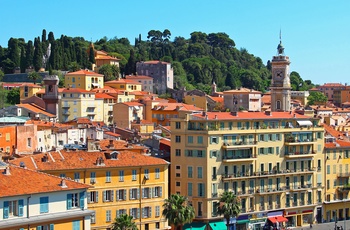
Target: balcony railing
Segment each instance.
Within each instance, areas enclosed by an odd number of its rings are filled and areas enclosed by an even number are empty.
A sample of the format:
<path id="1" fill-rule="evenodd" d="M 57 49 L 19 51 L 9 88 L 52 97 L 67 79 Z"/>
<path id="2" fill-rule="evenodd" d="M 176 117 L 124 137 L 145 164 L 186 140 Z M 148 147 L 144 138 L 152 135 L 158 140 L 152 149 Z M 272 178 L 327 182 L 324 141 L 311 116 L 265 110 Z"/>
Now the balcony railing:
<path id="1" fill-rule="evenodd" d="M 275 209 L 277 209 L 281 208 L 281 205 L 279 204 L 275 204 Z"/>
<path id="2" fill-rule="evenodd" d="M 311 157 L 315 154 L 317 153 L 314 151 L 309 151 L 307 152 L 295 152 L 285 153 L 285 157 L 290 158 L 294 158 L 307 157 Z"/>
<path id="3" fill-rule="evenodd" d="M 339 186 L 336 188 L 340 191 L 349 191 L 350 189 L 350 184 L 345 184 L 347 185 Z"/>
<path id="4" fill-rule="evenodd" d="M 229 142 L 225 141 L 223 144 L 224 149 L 225 148 L 229 148 L 231 147 L 236 148 L 242 146 L 242 147 L 249 146 L 255 146 L 257 143 L 257 141 L 243 141 Z"/>
<path id="5" fill-rule="evenodd" d="M 285 206 L 285 207 L 289 208 L 290 207 L 290 203 L 286 203 Z"/>
<path id="6" fill-rule="evenodd" d="M 223 155 L 222 159 L 225 161 L 230 160 L 254 160 L 256 159 L 256 155 L 254 154 L 247 154 L 249 153 L 245 154 L 233 155 L 231 156 Z"/>
<path id="7" fill-rule="evenodd" d="M 62 108 L 70 108 L 70 105 L 68 104 L 64 104 L 63 103 Z"/>
<path id="8" fill-rule="evenodd" d="M 303 139 L 299 139 L 293 136 L 289 136 L 285 137 L 285 143 L 289 144 L 293 144 L 293 143 L 297 144 L 304 143 L 312 142 L 316 141 L 316 139 L 312 137 L 305 138 Z"/>
<path id="9" fill-rule="evenodd" d="M 261 211 L 265 210 L 264 204 L 260 204 L 259 210 Z"/>
<path id="10" fill-rule="evenodd" d="M 346 173 L 339 173 L 338 172 L 337 177 L 350 177 L 350 173 L 348 172 L 344 172 Z"/>

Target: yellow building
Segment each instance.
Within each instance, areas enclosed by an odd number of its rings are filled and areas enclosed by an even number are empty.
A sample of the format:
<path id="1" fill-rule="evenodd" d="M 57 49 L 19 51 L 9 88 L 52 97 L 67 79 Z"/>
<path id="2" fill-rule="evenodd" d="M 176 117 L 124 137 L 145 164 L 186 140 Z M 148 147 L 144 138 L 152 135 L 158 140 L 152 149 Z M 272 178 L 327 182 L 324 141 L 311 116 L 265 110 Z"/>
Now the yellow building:
<path id="1" fill-rule="evenodd" d="M 171 142 L 171 193 L 179 193 L 188 197 L 195 209 L 195 221 L 205 222 L 222 219 L 216 213 L 220 195 L 225 191 L 233 191 L 241 199 L 241 213 L 237 219 L 237 229 L 260 229 L 266 223 L 275 221 L 275 216 L 282 224 L 290 226 L 303 226 L 315 221 L 315 215 L 321 217 L 324 194 L 323 174 L 324 164 L 323 152 L 324 143 L 323 136 L 324 128 L 318 126 L 319 120 L 290 112 L 203 112 L 185 115 L 171 120 L 172 137 Z"/>
<path id="2" fill-rule="evenodd" d="M 30 83 L 25 83 L 19 86 L 20 90 L 20 99 L 21 101 L 31 97 L 35 95 L 41 88 L 41 86 L 39 85 L 34 84 Z"/>
<path id="3" fill-rule="evenodd" d="M 349 179 L 350 175 L 349 169 L 350 161 L 350 142 L 337 139 L 340 132 L 336 131 L 331 127 L 327 125 L 324 125 L 326 132 L 326 140 L 324 152 L 325 160 L 325 177 L 324 181 L 326 182 L 324 209 L 323 217 L 324 221 L 328 222 L 333 221 L 339 221 L 338 226 L 344 225 L 340 221 L 350 218 L 349 208 L 350 206 L 349 194 L 350 188 L 350 183 Z"/>
<path id="4" fill-rule="evenodd" d="M 59 122 L 65 122 L 74 119 L 78 117 L 89 117 L 93 121 L 104 121 L 104 100 L 95 100 L 95 92 L 77 88 L 68 88 L 60 90 L 59 94 L 61 95 L 61 99 L 59 102 Z"/>
<path id="5" fill-rule="evenodd" d="M 103 103 L 103 122 L 108 125 L 109 125 L 113 124 L 113 106 L 116 102 L 118 100 L 114 97 L 105 93 L 96 93 L 95 96 L 95 100 L 101 100 Z M 100 102 L 96 103 L 98 104 L 102 103 Z"/>
<path id="6" fill-rule="evenodd" d="M 26 165 L 22 162 L 21 166 L 8 165 L 0 161 L 0 179 L 2 186 L 0 193 L 0 201 L 1 205 L 0 214 L 0 230 L 38 230 L 53 229 L 57 230 L 76 229 L 90 229 L 90 218 L 94 211 L 87 210 L 87 189 L 91 186 L 69 180 L 63 180 L 54 176 L 26 169 Z"/>
<path id="7" fill-rule="evenodd" d="M 168 196 L 168 162 L 161 159 L 129 151 L 111 151 L 102 152 L 88 152 L 80 151 L 68 152 L 64 151 L 56 152 L 50 152 L 46 154 L 39 154 L 14 160 L 13 163 L 19 165 L 21 161 L 30 169 L 37 170 L 64 178 L 68 178 L 72 180 L 94 186 L 87 191 L 87 207 L 95 213 L 91 217 L 91 229 L 106 229 L 110 228 L 115 218 L 124 213 L 132 216 L 139 229 L 167 229 L 167 222 L 162 216 L 162 206 L 163 202 Z"/>
<path id="8" fill-rule="evenodd" d="M 118 80 L 114 80 L 105 82 L 105 85 L 116 89 L 118 90 L 133 91 L 142 91 L 142 83 L 133 80 L 125 79 L 120 79 Z"/>
<path id="9" fill-rule="evenodd" d="M 183 102 L 186 104 L 193 105 L 202 109 L 205 111 L 208 111 L 207 99 L 206 94 L 202 92 L 202 94 L 188 94 L 184 96 Z"/>
<path id="10" fill-rule="evenodd" d="M 103 88 L 104 86 L 104 76 L 100 74 L 93 72 L 85 70 L 79 70 L 79 71 L 67 73 L 65 76 L 65 87 L 68 88 L 78 88 L 86 90 L 90 90 L 96 88 Z"/>

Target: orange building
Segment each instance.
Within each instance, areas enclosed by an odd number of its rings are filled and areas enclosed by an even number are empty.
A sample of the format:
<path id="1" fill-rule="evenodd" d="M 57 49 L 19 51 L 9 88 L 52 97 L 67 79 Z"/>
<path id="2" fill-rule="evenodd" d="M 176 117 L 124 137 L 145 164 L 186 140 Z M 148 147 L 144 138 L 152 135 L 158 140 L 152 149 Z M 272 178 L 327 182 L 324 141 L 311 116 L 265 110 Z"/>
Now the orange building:
<path id="1" fill-rule="evenodd" d="M 2 126 L 4 127 L 0 127 L 0 152 L 12 153 L 11 152 L 13 146 L 16 146 L 16 126 Z"/>

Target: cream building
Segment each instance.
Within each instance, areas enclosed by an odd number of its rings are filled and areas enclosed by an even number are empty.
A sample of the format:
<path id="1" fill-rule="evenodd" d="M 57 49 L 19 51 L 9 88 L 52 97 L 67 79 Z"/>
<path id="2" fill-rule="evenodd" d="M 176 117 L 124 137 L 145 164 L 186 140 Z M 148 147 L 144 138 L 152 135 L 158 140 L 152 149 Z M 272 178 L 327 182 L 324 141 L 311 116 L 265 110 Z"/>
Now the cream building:
<path id="1" fill-rule="evenodd" d="M 323 180 L 324 164 L 324 158 L 322 153 L 324 145 L 324 128 L 318 126 L 320 120 L 289 112 L 203 112 L 184 115 L 171 120 L 172 139 L 171 160 L 171 193 L 177 193 L 188 196 L 195 210 L 195 221 L 206 222 L 222 219 L 216 213 L 220 195 L 225 191 L 233 191 L 241 200 L 241 213 L 237 220 L 237 229 L 258 229 L 268 221 L 274 221 L 275 216 L 282 224 L 290 226 L 304 226 L 315 221 L 315 215 L 322 216 L 322 203 L 324 199 L 324 184 Z"/>

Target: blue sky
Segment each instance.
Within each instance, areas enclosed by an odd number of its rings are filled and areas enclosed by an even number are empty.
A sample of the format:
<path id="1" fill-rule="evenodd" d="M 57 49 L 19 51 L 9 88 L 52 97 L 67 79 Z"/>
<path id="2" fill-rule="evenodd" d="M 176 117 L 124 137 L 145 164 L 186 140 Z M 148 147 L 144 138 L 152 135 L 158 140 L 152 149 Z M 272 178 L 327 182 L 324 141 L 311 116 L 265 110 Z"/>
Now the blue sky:
<path id="1" fill-rule="evenodd" d="M 41 35 L 42 29 L 46 29 L 47 35 L 51 30 L 57 39 L 62 34 L 73 37 L 78 36 L 83 37 L 87 40 L 95 41 L 105 36 L 109 38 L 118 37 L 127 37 L 133 45 L 135 39 L 140 33 L 145 41 L 148 31 L 169 29 L 172 34 L 171 40 L 177 36 L 190 37 L 190 33 L 197 31 L 208 33 L 226 32 L 235 42 L 237 48 L 245 48 L 250 53 L 261 58 L 265 64 L 276 54 L 280 29 L 282 30 L 282 41 L 285 47 L 285 54 L 289 56 L 291 61 L 291 71 L 297 71 L 304 80 L 311 80 L 315 83 L 320 84 L 331 82 L 350 83 L 347 70 L 350 58 L 350 0 L 331 1 L 315 0 L 274 1 L 270 0 L 192 0 L 160 1 L 130 0 L 126 1 L 106 0 L 100 2 L 89 0 L 82 1 L 54 0 L 48 1 L 38 0 L 34 1 L 22 0 L 4 0 L 0 2 L 1 10 L 0 18 L 1 24 L 0 45 L 6 47 L 10 37 L 18 38 L 22 37 L 27 41 Z"/>

